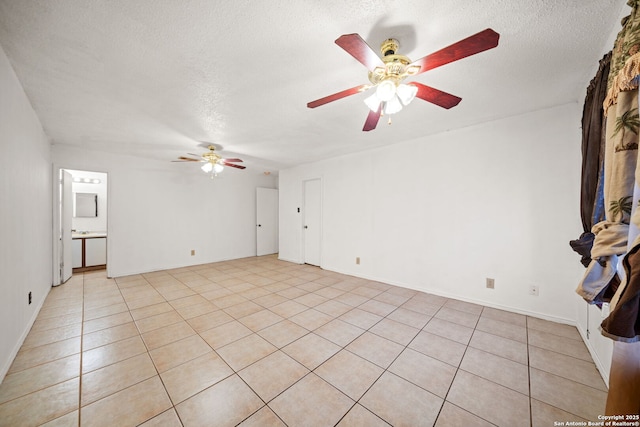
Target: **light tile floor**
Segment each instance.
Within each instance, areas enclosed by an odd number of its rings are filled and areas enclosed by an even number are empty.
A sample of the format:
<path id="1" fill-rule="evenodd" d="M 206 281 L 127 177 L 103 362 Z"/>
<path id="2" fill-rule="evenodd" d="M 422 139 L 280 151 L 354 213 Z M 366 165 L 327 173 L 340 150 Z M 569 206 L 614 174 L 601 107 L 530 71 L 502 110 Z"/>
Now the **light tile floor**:
<path id="1" fill-rule="evenodd" d="M 604 411 L 607 390 L 575 328 L 547 321 L 278 260 L 274 255 L 229 261 L 112 279 L 107 279 L 104 271 L 75 275 L 67 284 L 52 289 L 39 315 L 0 388 L 0 426 L 96 426 L 337 426 L 553 426 L 555 421 L 596 420 Z"/>

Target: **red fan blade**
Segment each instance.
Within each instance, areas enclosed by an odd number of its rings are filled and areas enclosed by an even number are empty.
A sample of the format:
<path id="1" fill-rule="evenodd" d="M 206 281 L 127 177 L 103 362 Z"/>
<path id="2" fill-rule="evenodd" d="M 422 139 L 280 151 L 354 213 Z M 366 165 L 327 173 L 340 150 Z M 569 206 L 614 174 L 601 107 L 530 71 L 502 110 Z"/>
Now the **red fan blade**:
<path id="1" fill-rule="evenodd" d="M 370 46 L 357 34 L 347 34 L 341 36 L 334 42 L 343 49 L 366 67 L 369 71 L 373 71 L 378 66 L 384 67 L 384 64 L 380 58 Z"/>
<path id="2" fill-rule="evenodd" d="M 243 160 L 242 159 L 234 158 L 228 159 L 230 158 L 224 158 L 226 159 L 221 159 L 225 162 L 243 162 Z"/>
<path id="3" fill-rule="evenodd" d="M 173 162 L 185 161 L 186 162 L 199 162 L 202 160 L 200 159 L 195 159 L 182 156 L 181 155 L 178 159 L 180 160 L 174 160 Z"/>
<path id="4" fill-rule="evenodd" d="M 381 104 L 376 112 L 375 112 L 371 110 L 370 111 L 364 125 L 363 130 L 364 131 L 369 131 L 375 129 L 379 120 L 380 116 L 381 116 L 382 104 Z"/>
<path id="5" fill-rule="evenodd" d="M 225 166 L 227 166 L 236 168 L 240 169 L 244 169 L 247 167 L 239 165 L 238 165 L 231 163 L 227 163 L 223 160 L 219 161 L 219 163 Z"/>
<path id="6" fill-rule="evenodd" d="M 314 108 L 346 97 L 352 95 L 359 93 L 369 88 L 372 85 L 366 84 L 357 86 L 325 97 L 308 103 L 307 106 L 309 108 Z"/>
<path id="7" fill-rule="evenodd" d="M 417 97 L 446 109 L 449 109 L 457 105 L 461 100 L 461 98 L 417 82 L 410 82 L 409 85 L 412 85 L 418 88 Z"/>
<path id="8" fill-rule="evenodd" d="M 495 48 L 498 44 L 499 34 L 491 29 L 487 29 L 478 33 L 413 62 L 410 66 L 420 66 L 420 70 L 416 74 L 422 73 L 435 68 L 490 49 Z"/>

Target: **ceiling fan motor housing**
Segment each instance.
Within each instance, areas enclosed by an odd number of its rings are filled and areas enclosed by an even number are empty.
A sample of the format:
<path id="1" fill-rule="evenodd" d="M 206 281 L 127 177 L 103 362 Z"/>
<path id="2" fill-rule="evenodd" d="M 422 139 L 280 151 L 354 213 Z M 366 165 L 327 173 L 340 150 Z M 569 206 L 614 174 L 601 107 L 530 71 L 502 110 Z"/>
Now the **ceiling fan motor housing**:
<path id="1" fill-rule="evenodd" d="M 213 151 L 215 150 L 214 146 L 210 146 L 208 147 L 210 151 L 208 153 L 204 153 L 202 156 L 205 160 L 213 164 L 215 164 L 222 158 L 218 154 Z"/>
<path id="2" fill-rule="evenodd" d="M 381 44 L 381 52 L 383 56 L 394 55 L 398 49 L 399 48 L 399 44 L 397 40 L 391 38 L 386 40 Z"/>
<path id="3" fill-rule="evenodd" d="M 411 61 L 407 56 L 396 54 L 399 47 L 398 41 L 394 39 L 386 39 L 381 45 L 380 51 L 384 57 L 381 58 L 385 65 L 384 67 L 377 67 L 368 74 L 369 79 L 373 85 L 377 85 L 383 81 L 390 80 L 394 82 L 396 86 L 402 82 L 407 76 L 415 74 L 419 71 L 419 67 L 410 67 Z"/>

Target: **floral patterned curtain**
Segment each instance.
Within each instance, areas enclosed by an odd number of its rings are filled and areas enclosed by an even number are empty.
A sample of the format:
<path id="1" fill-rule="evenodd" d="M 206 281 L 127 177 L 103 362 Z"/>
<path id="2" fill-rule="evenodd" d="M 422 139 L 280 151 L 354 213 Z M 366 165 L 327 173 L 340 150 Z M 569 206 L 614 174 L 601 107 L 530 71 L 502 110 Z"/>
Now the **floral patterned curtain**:
<path id="1" fill-rule="evenodd" d="M 640 163 L 638 159 L 640 124 L 638 97 L 638 78 L 640 74 L 640 14 L 638 10 L 639 0 L 630 0 L 626 3 L 632 8 L 631 14 L 623 20 L 623 26 L 614 44 L 608 81 L 608 91 L 603 106 L 606 116 L 606 128 L 604 189 L 605 219 L 592 227 L 595 238 L 591 254 L 592 260 L 576 292 L 591 304 L 602 301 L 606 292 L 620 275 L 623 279 L 613 296 L 609 316 L 601 323 L 602 334 L 613 339 L 614 343 L 606 410 L 606 415 L 640 414 L 640 210 L 638 204 L 640 197 Z M 624 273 L 618 271 L 618 256 L 624 255 Z"/>
<path id="2" fill-rule="evenodd" d="M 638 114 L 638 76 L 640 69 L 640 14 L 636 12 L 639 0 L 629 0 L 627 4 L 633 8 L 631 14 L 624 19 L 613 49 L 607 86 L 607 95 L 603 105 L 606 117 L 606 134 L 604 168 L 604 189 L 605 219 L 595 224 L 591 230 L 595 236 L 591 254 L 592 260 L 576 292 L 590 303 L 600 303 L 608 299 L 605 294 L 618 284 L 618 257 L 624 255 L 628 249 L 629 226 L 632 213 L 638 151 L 638 134 L 640 130 L 640 120 Z"/>

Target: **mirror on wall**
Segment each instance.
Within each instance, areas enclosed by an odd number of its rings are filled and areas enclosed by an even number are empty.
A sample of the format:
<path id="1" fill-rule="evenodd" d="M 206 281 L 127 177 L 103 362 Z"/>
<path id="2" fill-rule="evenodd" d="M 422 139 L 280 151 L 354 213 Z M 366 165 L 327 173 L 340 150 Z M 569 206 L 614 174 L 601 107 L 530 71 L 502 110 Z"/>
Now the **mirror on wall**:
<path id="1" fill-rule="evenodd" d="M 98 197 L 96 193 L 75 193 L 74 204 L 74 217 L 98 217 L 97 201 Z"/>

